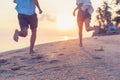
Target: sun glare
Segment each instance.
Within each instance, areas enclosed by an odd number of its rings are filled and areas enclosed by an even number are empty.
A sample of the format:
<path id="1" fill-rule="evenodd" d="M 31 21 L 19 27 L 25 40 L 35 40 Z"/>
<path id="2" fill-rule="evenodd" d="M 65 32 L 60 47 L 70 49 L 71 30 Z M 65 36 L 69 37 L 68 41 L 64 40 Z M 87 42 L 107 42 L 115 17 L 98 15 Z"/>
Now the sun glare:
<path id="1" fill-rule="evenodd" d="M 67 14 L 61 13 L 62 14 L 58 14 L 57 19 L 56 25 L 58 29 L 63 30 L 70 30 L 74 28 L 75 22 L 74 18 L 71 14 Z"/>
<path id="2" fill-rule="evenodd" d="M 69 40 L 69 37 L 68 36 L 64 36 L 63 39 L 64 40 Z"/>

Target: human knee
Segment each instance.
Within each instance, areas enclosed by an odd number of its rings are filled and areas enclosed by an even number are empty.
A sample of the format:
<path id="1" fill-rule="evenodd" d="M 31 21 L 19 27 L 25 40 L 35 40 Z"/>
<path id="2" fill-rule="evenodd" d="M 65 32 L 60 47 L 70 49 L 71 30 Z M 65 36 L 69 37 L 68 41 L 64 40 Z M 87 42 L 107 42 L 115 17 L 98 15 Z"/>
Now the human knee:
<path id="1" fill-rule="evenodd" d="M 26 37 L 27 35 L 28 34 L 23 34 L 23 37 Z"/>
<path id="2" fill-rule="evenodd" d="M 30 30 L 32 31 L 32 34 L 36 34 L 37 29 L 35 28 Z"/>
<path id="3" fill-rule="evenodd" d="M 28 35 L 27 31 L 21 31 L 21 35 L 22 37 L 26 37 Z"/>
<path id="4" fill-rule="evenodd" d="M 86 29 L 87 33 L 89 30 L 89 28 L 87 26 Z"/>

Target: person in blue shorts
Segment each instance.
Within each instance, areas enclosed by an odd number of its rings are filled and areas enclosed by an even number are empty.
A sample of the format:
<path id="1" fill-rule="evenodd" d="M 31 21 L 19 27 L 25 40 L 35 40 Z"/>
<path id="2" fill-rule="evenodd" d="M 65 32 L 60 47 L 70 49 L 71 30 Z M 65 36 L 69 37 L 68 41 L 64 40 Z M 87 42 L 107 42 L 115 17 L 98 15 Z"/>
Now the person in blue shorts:
<path id="1" fill-rule="evenodd" d="M 86 32 L 87 31 L 95 30 L 94 29 L 94 27 L 90 27 L 91 13 L 92 15 L 93 9 L 93 8 L 90 0 L 76 0 L 77 7 L 74 9 L 73 14 L 75 16 L 76 16 L 75 12 L 78 10 L 77 18 L 77 22 L 79 30 L 79 35 L 80 47 L 82 47 L 82 33 L 83 27 L 83 23 L 85 23 Z"/>
<path id="2" fill-rule="evenodd" d="M 14 41 L 18 42 L 19 37 L 26 37 L 27 36 L 29 27 L 30 27 L 31 31 L 32 35 L 31 33 L 30 46 L 30 53 L 34 53 L 36 51 L 33 50 L 36 38 L 36 34 L 38 25 L 38 21 L 36 11 L 35 13 L 36 6 L 38 8 L 40 15 L 42 12 L 42 11 L 39 4 L 38 0 L 13 0 L 14 3 L 16 3 L 16 10 L 18 14 L 18 19 L 20 27 L 20 31 L 17 29 L 16 29 L 13 37 Z"/>

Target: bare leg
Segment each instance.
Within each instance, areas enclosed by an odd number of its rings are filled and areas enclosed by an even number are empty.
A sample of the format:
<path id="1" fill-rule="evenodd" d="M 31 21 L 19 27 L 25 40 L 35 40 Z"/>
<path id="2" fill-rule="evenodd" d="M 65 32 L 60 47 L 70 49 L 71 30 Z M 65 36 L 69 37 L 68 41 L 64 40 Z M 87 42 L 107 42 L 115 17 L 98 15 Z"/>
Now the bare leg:
<path id="1" fill-rule="evenodd" d="M 79 35 L 80 47 L 82 47 L 82 30 L 79 30 Z"/>
<path id="2" fill-rule="evenodd" d="M 18 42 L 19 36 L 22 37 L 26 37 L 28 33 L 27 28 L 22 29 L 21 31 L 19 31 L 16 29 L 13 37 L 14 41 Z"/>
<path id="3" fill-rule="evenodd" d="M 32 33 L 30 41 L 30 53 L 34 53 L 34 50 L 33 50 L 36 39 L 36 31 L 37 33 L 36 29 L 37 28 L 33 29 L 32 30 L 31 29 Z"/>
<path id="4" fill-rule="evenodd" d="M 82 47 L 82 32 L 83 26 L 83 22 L 79 21 L 78 22 L 79 33 L 79 37 L 80 45 L 78 46 Z"/>
<path id="5" fill-rule="evenodd" d="M 86 18 L 88 19 L 85 19 L 85 25 L 87 33 L 89 31 L 91 31 L 95 29 L 92 27 L 90 27 L 90 18 Z"/>
<path id="6" fill-rule="evenodd" d="M 28 33 L 28 28 L 25 28 L 20 31 L 19 32 L 19 36 L 22 37 L 26 37 Z"/>

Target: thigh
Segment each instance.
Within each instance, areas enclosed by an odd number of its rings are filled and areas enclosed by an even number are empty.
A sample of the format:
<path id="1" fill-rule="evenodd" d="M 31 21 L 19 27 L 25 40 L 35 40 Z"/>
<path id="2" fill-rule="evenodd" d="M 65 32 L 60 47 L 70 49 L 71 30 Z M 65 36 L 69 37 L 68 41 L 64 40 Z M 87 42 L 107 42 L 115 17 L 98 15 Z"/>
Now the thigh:
<path id="1" fill-rule="evenodd" d="M 86 28 L 91 26 L 88 25 L 90 25 L 90 21 L 91 19 L 90 18 L 86 18 L 85 21 L 85 26 Z"/>
<path id="2" fill-rule="evenodd" d="M 38 24 L 37 14 L 32 14 L 34 15 L 31 15 L 28 19 L 30 25 L 30 29 L 32 29 L 37 28 Z"/>
<path id="3" fill-rule="evenodd" d="M 77 22 L 79 30 L 80 31 L 82 31 L 83 27 L 83 23 L 85 19 L 85 17 L 82 11 L 80 9 L 78 12 L 77 18 Z"/>
<path id="4" fill-rule="evenodd" d="M 81 21 L 77 20 L 77 24 L 80 32 L 81 30 L 82 32 L 83 26 L 83 21 Z"/>
<path id="5" fill-rule="evenodd" d="M 77 16 L 77 21 L 79 21 L 84 22 L 86 16 L 84 12 L 81 10 L 79 10 Z"/>
<path id="6" fill-rule="evenodd" d="M 85 21 L 84 19 L 85 25 L 86 28 L 91 26 L 90 25 L 91 16 L 87 11 L 85 15 Z"/>
<path id="7" fill-rule="evenodd" d="M 85 21 L 90 21 L 91 19 L 91 13 L 90 15 L 88 11 L 89 10 L 85 11 L 84 15 L 85 13 Z"/>
<path id="8" fill-rule="evenodd" d="M 20 25 L 21 30 L 26 29 L 28 28 L 28 24 L 29 24 L 27 20 L 27 16 L 23 14 L 18 14 L 19 25 Z"/>

